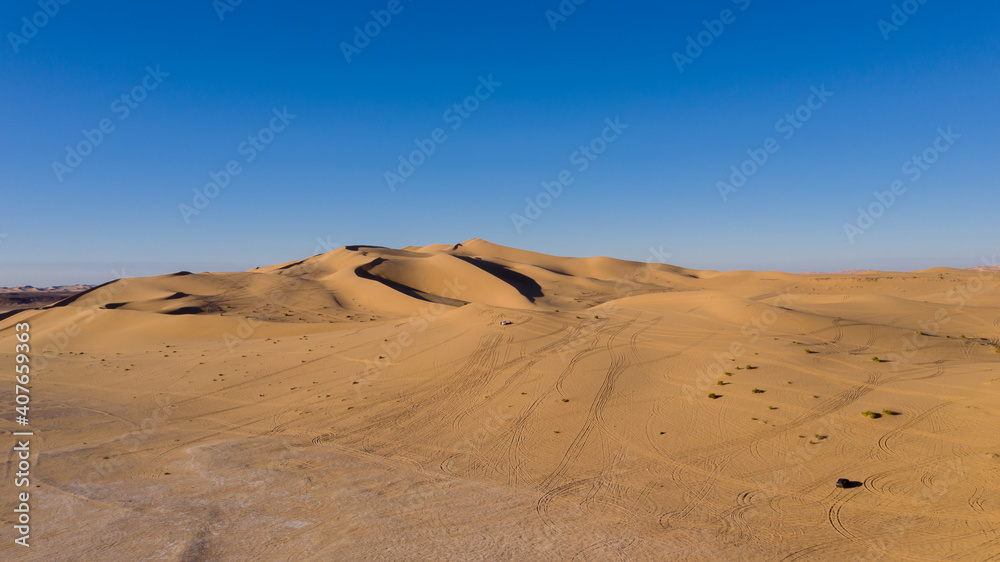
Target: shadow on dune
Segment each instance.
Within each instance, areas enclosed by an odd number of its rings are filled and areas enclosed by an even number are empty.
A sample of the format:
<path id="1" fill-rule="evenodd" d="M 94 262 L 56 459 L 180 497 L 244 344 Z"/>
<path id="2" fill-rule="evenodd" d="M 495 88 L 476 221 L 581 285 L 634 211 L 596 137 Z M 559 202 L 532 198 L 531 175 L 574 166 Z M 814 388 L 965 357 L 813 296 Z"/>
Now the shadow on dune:
<path id="1" fill-rule="evenodd" d="M 377 258 L 367 264 L 355 268 L 355 274 L 364 279 L 377 282 L 389 288 L 415 299 L 422 301 L 451 306 L 462 306 L 469 303 L 465 301 L 419 291 L 408 286 L 379 276 L 371 273 L 370 270 L 386 261 L 384 258 Z"/>
<path id="2" fill-rule="evenodd" d="M 298 261 L 297 261 L 281 267 L 277 269 L 280 270 L 286 270 L 294 267 L 300 265 L 306 261 L 307 260 L 300 260 Z"/>
<path id="3" fill-rule="evenodd" d="M 201 307 L 189 306 L 187 307 L 183 307 L 170 311 L 165 311 L 164 314 L 171 315 L 182 315 L 201 314 L 207 311 Z"/>
<path id="4" fill-rule="evenodd" d="M 98 285 L 87 290 L 47 306 L 39 308 L 42 310 L 67 306 L 68 305 L 89 294 L 97 291 L 100 289 L 120 280 L 121 279 L 117 279 Z"/>
<path id="5" fill-rule="evenodd" d="M 407 286 L 394 281 L 388 280 L 370 273 L 371 269 L 386 261 L 384 258 L 377 258 L 369 263 L 356 268 L 355 273 L 361 278 L 377 282 L 413 298 L 423 301 L 428 301 L 422 294 Z"/>
<path id="6" fill-rule="evenodd" d="M 0 321 L 4 320 L 13 316 L 19 313 L 31 309 L 19 309 L 0 313 Z"/>
<path id="7" fill-rule="evenodd" d="M 544 296 L 541 286 L 534 279 L 496 263 L 481 259 L 462 256 L 454 256 L 494 276 L 503 281 L 515 289 L 523 296 L 533 303 L 536 298 Z"/>

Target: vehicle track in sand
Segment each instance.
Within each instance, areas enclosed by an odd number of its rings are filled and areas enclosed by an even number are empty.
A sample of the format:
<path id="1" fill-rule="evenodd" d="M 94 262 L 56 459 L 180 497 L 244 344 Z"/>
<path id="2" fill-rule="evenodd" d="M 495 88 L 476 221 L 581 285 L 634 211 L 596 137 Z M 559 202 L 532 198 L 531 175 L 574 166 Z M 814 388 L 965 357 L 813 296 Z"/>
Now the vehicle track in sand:
<path id="1" fill-rule="evenodd" d="M 892 449 L 889 442 L 894 439 L 902 433 L 936 414 L 944 408 L 955 403 L 957 401 L 949 401 L 934 406 L 904 422 L 882 435 L 879 439 L 877 445 L 878 449 L 890 457 L 896 454 Z"/>
<path id="2" fill-rule="evenodd" d="M 555 383 L 533 400 L 531 404 L 516 417 L 508 430 L 499 436 L 498 443 L 505 443 L 508 468 L 508 485 L 517 485 L 522 479 L 523 471 L 522 466 L 526 459 L 526 453 L 524 449 L 526 438 L 526 432 L 533 417 L 542 405 L 550 402 L 550 396 L 561 388 L 561 381 L 565 380 L 583 358 L 594 351 L 602 336 L 616 325 L 603 321 L 596 331 L 588 335 L 587 342 L 581 350 L 574 345 L 575 351 L 557 377 Z M 571 333 L 568 341 L 581 341 Z M 559 353 L 565 353 L 565 349 L 560 346 Z"/>
<path id="3" fill-rule="evenodd" d="M 596 393 L 583 426 L 553 471 L 538 485 L 543 489 L 548 488 L 539 501 L 537 510 L 547 526 L 558 526 L 557 517 L 550 512 L 553 502 L 572 502 L 571 497 L 581 497 L 577 507 L 585 512 L 600 513 L 602 518 L 610 517 L 624 526 L 611 537 L 592 543 L 579 552 L 584 553 L 606 548 L 610 543 L 633 545 L 631 537 L 640 535 L 641 513 L 654 511 L 637 509 L 644 503 L 656 484 L 655 480 L 651 480 L 637 490 L 623 481 L 627 475 L 638 470 L 627 466 L 634 458 L 631 442 L 617 434 L 605 416 L 608 405 L 614 396 L 617 380 L 638 356 L 637 342 L 640 335 L 657 324 L 656 320 L 646 324 L 632 333 L 624 352 L 614 344 L 618 337 L 636 322 L 637 317 L 627 321 L 608 338 L 606 348 L 612 359 L 602 384 Z M 602 459 L 598 474 L 593 477 L 581 478 L 560 486 L 556 483 L 564 477 L 595 434 L 600 441 Z M 624 395 L 625 411 L 630 411 L 631 395 Z"/>
<path id="4" fill-rule="evenodd" d="M 607 371 L 601 386 L 596 393 L 590 407 L 582 428 L 578 432 L 571 443 L 564 452 L 562 457 L 552 472 L 539 483 L 543 489 L 550 489 L 554 487 L 557 480 L 563 475 L 570 465 L 578 459 L 592 432 L 598 424 L 599 419 L 614 389 L 614 385 L 618 377 L 627 365 L 623 357 L 613 356 L 612 362 Z M 635 318 L 622 323 L 621 327 L 616 330 L 611 334 L 607 345 L 608 349 L 612 349 L 613 342 L 621 333 L 634 324 Z"/>

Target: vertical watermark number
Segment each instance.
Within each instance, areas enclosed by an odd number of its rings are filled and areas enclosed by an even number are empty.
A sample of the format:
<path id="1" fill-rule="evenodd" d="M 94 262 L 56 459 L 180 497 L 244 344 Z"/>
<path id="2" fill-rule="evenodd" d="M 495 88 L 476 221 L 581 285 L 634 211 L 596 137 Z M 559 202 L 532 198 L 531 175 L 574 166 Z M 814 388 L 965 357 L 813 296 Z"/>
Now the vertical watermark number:
<path id="1" fill-rule="evenodd" d="M 29 426 L 30 380 L 30 325 L 26 323 L 18 323 L 15 328 L 16 337 L 15 348 L 15 420 L 19 426 Z M 30 488 L 30 437 L 34 433 L 30 431 L 14 431 L 15 443 L 11 459 L 17 463 L 14 484 L 16 488 Z M 30 548 L 30 494 L 26 491 L 17 493 L 15 500 L 15 544 Z"/>

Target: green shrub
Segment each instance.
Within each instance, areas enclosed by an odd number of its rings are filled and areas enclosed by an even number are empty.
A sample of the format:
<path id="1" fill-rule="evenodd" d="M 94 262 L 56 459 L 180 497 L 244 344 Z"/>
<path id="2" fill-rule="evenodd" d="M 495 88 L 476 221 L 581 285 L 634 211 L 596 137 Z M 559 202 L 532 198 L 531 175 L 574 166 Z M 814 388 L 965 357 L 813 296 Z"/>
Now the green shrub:
<path id="1" fill-rule="evenodd" d="M 808 354 L 809 354 L 818 353 L 809 349 L 805 349 L 804 352 Z"/>
<path id="2" fill-rule="evenodd" d="M 714 393 L 710 393 L 709 395 L 708 393 L 708 398 L 712 399 L 716 399 L 720 397 L 721 396 Z"/>
<path id="3" fill-rule="evenodd" d="M 871 359 L 872 361 L 877 362 L 881 362 L 881 361 L 877 356 L 873 356 Z"/>
<path id="4" fill-rule="evenodd" d="M 882 416 L 881 415 L 881 414 L 875 412 L 869 411 L 865 411 L 861 413 L 864 416 L 871 417 L 869 418 L 876 419 Z"/>
<path id="5" fill-rule="evenodd" d="M 883 414 L 891 416 L 899 415 L 899 412 L 894 411 L 889 409 L 883 409 L 882 412 Z"/>
<path id="6" fill-rule="evenodd" d="M 756 388 L 755 388 L 751 391 L 754 393 L 763 393 L 766 391 Z"/>

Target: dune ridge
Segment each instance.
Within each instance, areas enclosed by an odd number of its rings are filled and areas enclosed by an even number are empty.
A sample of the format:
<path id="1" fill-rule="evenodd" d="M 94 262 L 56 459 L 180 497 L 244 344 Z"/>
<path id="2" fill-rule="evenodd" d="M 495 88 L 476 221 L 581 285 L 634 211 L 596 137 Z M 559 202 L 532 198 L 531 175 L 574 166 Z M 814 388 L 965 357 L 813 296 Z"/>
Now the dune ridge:
<path id="1" fill-rule="evenodd" d="M 13 365 L 15 323 L 32 324 L 32 422 L 39 443 L 32 516 L 39 539 L 26 559 L 197 559 L 350 558 L 357 559 L 707 560 L 986 559 L 1000 555 L 1000 450 L 994 432 L 1000 413 L 1000 272 L 985 269 L 802 275 L 779 272 L 699 271 L 668 264 L 550 256 L 476 240 L 397 249 L 358 245 L 243 272 L 188 273 L 115 280 L 37 309 L 8 312 L 0 321 L 0 358 Z M 0 556 L 12 554 L 10 541 L 0 545 Z M 15 493 L 6 478 L 2 497 Z"/>

